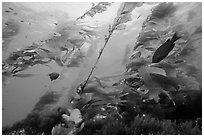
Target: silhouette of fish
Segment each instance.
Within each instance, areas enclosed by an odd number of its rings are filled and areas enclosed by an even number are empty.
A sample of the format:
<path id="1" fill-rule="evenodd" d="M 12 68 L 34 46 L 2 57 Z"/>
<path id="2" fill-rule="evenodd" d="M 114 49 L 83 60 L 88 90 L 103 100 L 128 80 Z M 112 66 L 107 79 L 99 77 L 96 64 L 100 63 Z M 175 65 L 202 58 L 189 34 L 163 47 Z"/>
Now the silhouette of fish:
<path id="1" fill-rule="evenodd" d="M 10 10 L 14 10 L 14 9 L 9 7 Z"/>
<path id="2" fill-rule="evenodd" d="M 9 13 L 11 11 L 7 10 L 5 12 Z"/>
<path id="3" fill-rule="evenodd" d="M 154 54 L 152 59 L 152 63 L 157 63 L 164 59 L 174 47 L 175 46 L 174 42 L 180 38 L 182 37 L 177 36 L 177 33 L 175 33 L 173 37 L 171 38 L 173 39 L 169 39 L 156 50 Z"/>
<path id="4" fill-rule="evenodd" d="M 51 81 L 55 80 L 61 75 L 58 73 L 54 72 L 47 75 L 49 76 Z"/>

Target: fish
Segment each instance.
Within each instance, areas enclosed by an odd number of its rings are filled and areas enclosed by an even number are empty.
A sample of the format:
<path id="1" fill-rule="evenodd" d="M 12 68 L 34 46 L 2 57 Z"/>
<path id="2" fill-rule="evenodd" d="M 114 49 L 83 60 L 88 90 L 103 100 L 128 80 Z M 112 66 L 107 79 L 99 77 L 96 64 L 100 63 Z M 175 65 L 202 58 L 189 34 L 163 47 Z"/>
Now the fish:
<path id="1" fill-rule="evenodd" d="M 60 74 L 56 72 L 53 72 L 47 75 L 49 76 L 51 81 L 56 80 L 60 75 Z"/>
<path id="2" fill-rule="evenodd" d="M 11 11 L 7 10 L 5 12 L 9 13 Z"/>
<path id="3" fill-rule="evenodd" d="M 14 10 L 14 9 L 9 7 L 10 10 Z"/>
<path id="4" fill-rule="evenodd" d="M 152 59 L 152 63 L 157 63 L 161 61 L 166 57 L 167 57 L 167 56 L 174 47 L 175 46 L 174 42 L 182 37 L 176 35 L 178 34 L 175 32 L 172 38 L 167 40 L 167 41 L 158 48 L 153 55 Z"/>

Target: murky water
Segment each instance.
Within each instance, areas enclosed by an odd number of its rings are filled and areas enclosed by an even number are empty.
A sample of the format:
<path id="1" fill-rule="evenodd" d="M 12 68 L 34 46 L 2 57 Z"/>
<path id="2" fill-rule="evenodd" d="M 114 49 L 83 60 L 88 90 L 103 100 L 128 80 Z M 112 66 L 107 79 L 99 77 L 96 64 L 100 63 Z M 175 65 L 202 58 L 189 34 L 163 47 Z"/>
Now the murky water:
<path id="1" fill-rule="evenodd" d="M 80 67 L 72 67 L 64 69 L 58 65 L 53 61 L 48 64 L 48 66 L 42 65 L 36 65 L 24 71 L 26 74 L 30 73 L 39 75 L 32 77 L 25 78 L 13 77 L 9 80 L 9 83 L 2 88 L 2 103 L 3 109 L 2 113 L 3 126 L 11 125 L 15 122 L 24 119 L 33 109 L 40 98 L 42 96 L 47 92 L 52 84 L 51 90 L 60 94 L 59 100 L 53 106 L 66 103 L 67 98 L 72 94 L 72 89 L 85 80 L 93 65 L 96 60 L 100 50 L 104 43 L 104 35 L 108 35 L 108 25 L 113 23 L 113 22 L 121 3 L 113 3 L 104 13 L 98 14 L 93 18 L 88 18 L 84 23 L 94 27 L 94 31 L 96 31 L 97 36 L 95 36 L 91 42 L 86 42 L 81 49 L 86 56 Z M 3 60 L 8 58 L 9 54 L 15 51 L 20 50 L 30 45 L 34 42 L 40 42 L 51 38 L 62 30 L 67 24 L 69 22 L 84 14 L 85 11 L 90 9 L 92 4 L 90 3 L 3 3 L 2 10 L 3 35 L 2 54 Z M 132 14 L 132 21 L 128 22 L 125 30 L 115 31 L 112 36 L 107 45 L 102 56 L 97 65 L 93 75 L 98 76 L 106 76 L 118 74 L 125 72 L 125 64 L 128 60 L 128 56 L 133 48 L 135 44 L 138 35 L 142 30 L 143 23 L 151 12 L 152 7 L 158 4 L 155 3 L 144 5 L 135 9 Z M 176 3 L 176 11 L 170 22 L 169 26 L 173 26 L 174 30 L 180 30 L 179 24 L 185 32 L 186 36 L 191 35 L 201 26 L 201 30 L 202 32 L 201 13 L 201 7 L 200 3 Z M 201 83 L 201 74 L 202 69 L 201 62 L 202 61 L 201 42 L 193 43 L 194 49 L 193 54 L 189 55 L 186 61 L 197 68 L 199 73 L 195 74 L 198 82 Z M 49 73 L 55 72 L 62 73 L 60 72 L 65 71 L 62 78 L 53 83 L 48 76 Z M 197 35 L 192 36 L 192 39 L 202 39 L 202 35 L 199 31 Z M 55 43 L 52 40 L 48 46 L 53 51 L 59 50 L 51 44 Z M 3 33 L 7 26 L 8 27 L 15 32 Z M 64 40 L 58 40 L 64 44 Z M 160 25 L 158 29 L 163 29 Z M 163 20 L 165 25 L 166 20 Z M 60 45 L 60 42 L 55 45 Z M 164 25 L 163 28 L 168 27 Z"/>

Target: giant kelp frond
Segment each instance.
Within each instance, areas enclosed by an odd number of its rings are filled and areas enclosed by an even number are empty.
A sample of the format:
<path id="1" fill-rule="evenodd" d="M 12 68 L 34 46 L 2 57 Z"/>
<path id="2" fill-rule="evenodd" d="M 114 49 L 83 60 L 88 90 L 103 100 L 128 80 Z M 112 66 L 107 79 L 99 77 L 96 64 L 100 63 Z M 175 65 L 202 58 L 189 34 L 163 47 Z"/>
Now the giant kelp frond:
<path id="1" fill-rule="evenodd" d="M 106 11 L 108 6 L 111 6 L 111 3 L 107 2 L 100 2 L 96 5 L 92 4 L 92 8 L 88 11 L 86 12 L 81 16 L 76 19 L 76 20 L 83 19 L 88 16 L 92 17 L 97 13 L 101 13 L 105 11 Z"/>

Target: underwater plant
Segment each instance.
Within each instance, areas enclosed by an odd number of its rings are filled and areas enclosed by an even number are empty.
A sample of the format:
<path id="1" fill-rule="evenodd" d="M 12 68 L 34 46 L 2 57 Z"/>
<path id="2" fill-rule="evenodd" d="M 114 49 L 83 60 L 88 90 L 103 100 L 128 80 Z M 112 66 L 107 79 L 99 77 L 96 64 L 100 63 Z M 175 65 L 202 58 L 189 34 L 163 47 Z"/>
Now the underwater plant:
<path id="1" fill-rule="evenodd" d="M 132 12 L 150 3 L 140 2 L 124 2 L 120 6 L 112 25 L 108 25 L 107 35 L 105 35 L 104 42 L 87 76 L 81 78 L 83 82 L 73 86 L 69 92 L 69 97 L 66 101 L 63 106 L 59 106 L 51 107 L 54 103 L 55 105 L 61 96 L 53 91 L 46 92 L 35 106 L 32 112 L 23 120 L 15 124 L 10 128 L 3 129 L 3 134 L 19 134 L 20 130 L 24 134 L 64 134 L 68 135 L 72 134 L 87 135 L 112 135 L 116 134 L 133 135 L 163 135 L 202 134 L 202 86 L 199 80 L 200 75 L 198 66 L 193 63 L 191 59 L 196 59 L 201 56 L 195 57 L 191 53 L 200 53 L 201 45 L 194 43 L 202 32 L 198 28 L 190 33 L 186 29 L 190 23 L 184 24 L 177 14 L 179 9 L 180 4 L 170 3 L 157 3 L 151 11 L 149 15 L 143 23 L 141 30 L 130 52 L 127 48 L 125 52 L 127 58 L 125 62 L 125 72 L 119 75 L 99 76 L 95 76 L 94 71 L 97 67 L 98 63 L 115 32 L 127 29 L 128 25 L 133 19 Z M 107 10 L 107 6 L 111 6 L 111 3 L 105 2 L 100 2 L 96 5 L 93 5 L 91 9 L 72 22 L 68 22 L 65 27 L 58 32 L 58 35 L 38 43 L 33 44 L 10 54 L 8 58 L 3 61 L 2 72 L 3 77 L 6 80 L 13 77 L 30 77 L 34 74 L 22 74 L 22 72 L 36 65 L 41 64 L 50 67 L 49 63 L 53 61 L 62 68 L 62 72 L 52 72 L 47 75 L 51 81 L 62 79 L 65 72 L 72 68 L 79 68 L 86 61 L 86 55 L 82 50 L 86 44 L 94 42 L 94 37 L 98 37 L 96 31 L 89 26 L 80 24 L 82 20 L 89 16 L 94 17 L 96 13 L 102 13 Z M 189 52 L 194 47 L 195 49 Z M 189 55 L 192 58 L 188 59 Z"/>

